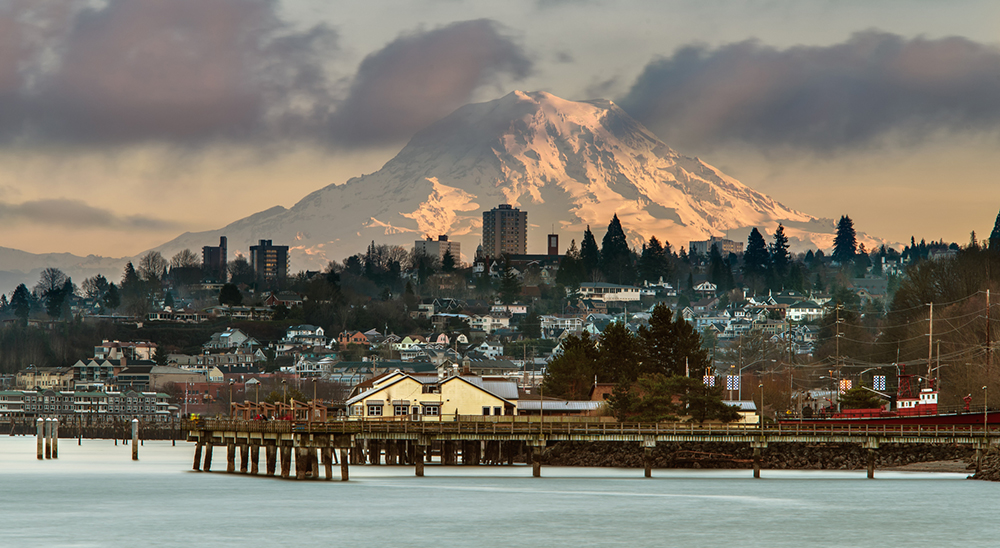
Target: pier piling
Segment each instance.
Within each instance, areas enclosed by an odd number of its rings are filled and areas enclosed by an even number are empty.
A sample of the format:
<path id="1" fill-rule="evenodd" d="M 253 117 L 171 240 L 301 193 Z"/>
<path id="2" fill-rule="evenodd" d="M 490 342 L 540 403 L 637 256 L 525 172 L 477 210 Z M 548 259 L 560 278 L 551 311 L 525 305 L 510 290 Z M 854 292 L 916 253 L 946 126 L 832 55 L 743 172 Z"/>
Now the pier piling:
<path id="1" fill-rule="evenodd" d="M 211 472 L 211 465 L 213 449 L 213 443 L 210 441 L 206 444 L 205 457 L 203 469 L 204 472 Z"/>
<path id="2" fill-rule="evenodd" d="M 203 447 L 203 443 L 197 443 L 195 447 L 195 451 L 193 465 L 193 470 L 200 471 L 201 465 L 201 460 Z"/>
<path id="3" fill-rule="evenodd" d="M 235 460 L 236 446 L 232 441 L 227 444 L 227 473 L 235 473 Z"/>
<path id="4" fill-rule="evenodd" d="M 875 463 L 875 449 L 867 449 L 867 479 L 874 479 Z"/>
<path id="5" fill-rule="evenodd" d="M 341 480 L 342 481 L 348 481 L 349 477 L 349 466 L 348 449 L 341 448 L 340 451 Z"/>
<path id="6" fill-rule="evenodd" d="M 322 448 L 322 456 L 324 467 L 324 476 L 326 481 L 332 481 L 333 477 L 333 449 L 328 447 Z"/>
<path id="7" fill-rule="evenodd" d="M 59 420 L 57 419 L 53 419 L 52 426 L 52 459 L 58 459 L 58 454 Z"/>
<path id="8" fill-rule="evenodd" d="M 286 479 L 290 478 L 291 468 L 291 456 L 292 448 L 289 446 L 280 446 L 280 458 L 281 478 Z"/>
<path id="9" fill-rule="evenodd" d="M 761 449 L 758 447 L 753 447 L 753 478 L 760 478 L 761 460 Z"/>
<path id="10" fill-rule="evenodd" d="M 415 465 L 415 475 L 418 477 L 424 477 L 424 446 L 418 445 L 414 445 L 415 455 L 414 461 Z"/>
<path id="11" fill-rule="evenodd" d="M 131 424 L 132 452 L 132 460 L 139 460 L 138 452 L 139 450 L 139 423 L 138 419 L 132 419 Z"/>
<path id="12" fill-rule="evenodd" d="M 274 476 L 276 468 L 277 446 L 269 444 L 265 446 L 265 453 L 266 475 L 269 476 Z"/>
<path id="13" fill-rule="evenodd" d="M 255 443 L 250 446 L 250 474 L 255 475 L 259 475 L 259 453 L 260 445 Z"/>
<path id="14" fill-rule="evenodd" d="M 40 418 L 36 419 L 37 439 L 37 460 L 44 460 L 44 419 Z"/>
<path id="15" fill-rule="evenodd" d="M 248 473 L 249 453 L 249 445 L 244 443 L 239 446 L 240 452 L 240 471 L 243 475 Z"/>
<path id="16" fill-rule="evenodd" d="M 45 442 L 44 455 L 45 459 L 51 459 L 51 448 L 52 438 L 51 434 L 52 424 L 52 419 L 46 417 L 44 424 L 44 430 Z"/>

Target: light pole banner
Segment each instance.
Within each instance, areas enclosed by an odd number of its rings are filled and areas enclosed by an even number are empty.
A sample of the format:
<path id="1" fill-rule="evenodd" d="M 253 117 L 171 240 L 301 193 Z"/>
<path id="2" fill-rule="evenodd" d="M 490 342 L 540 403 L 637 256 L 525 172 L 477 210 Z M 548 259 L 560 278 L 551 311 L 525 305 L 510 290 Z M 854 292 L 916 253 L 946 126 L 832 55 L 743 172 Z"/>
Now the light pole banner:
<path id="1" fill-rule="evenodd" d="M 738 390 L 740 386 L 740 377 L 735 375 L 728 375 L 727 378 L 727 390 Z"/>
<path id="2" fill-rule="evenodd" d="M 873 379 L 874 389 L 877 390 L 882 391 L 886 390 L 886 375 L 875 375 Z"/>
<path id="3" fill-rule="evenodd" d="M 716 386 L 715 385 L 715 377 L 710 375 L 705 375 L 703 378 L 703 382 L 705 386 L 712 387 Z"/>

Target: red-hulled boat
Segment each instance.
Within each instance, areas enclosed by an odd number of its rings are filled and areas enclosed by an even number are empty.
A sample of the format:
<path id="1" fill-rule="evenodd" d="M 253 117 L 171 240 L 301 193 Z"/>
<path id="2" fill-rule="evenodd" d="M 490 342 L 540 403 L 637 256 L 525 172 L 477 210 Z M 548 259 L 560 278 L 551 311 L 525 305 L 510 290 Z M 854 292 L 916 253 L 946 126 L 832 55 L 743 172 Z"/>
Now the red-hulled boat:
<path id="1" fill-rule="evenodd" d="M 902 368 L 898 376 L 896 405 L 895 410 L 890 411 L 882 408 L 860 409 L 846 409 L 824 413 L 812 417 L 790 418 L 781 418 L 778 422 L 782 424 L 822 425 L 833 426 L 848 425 L 853 426 L 876 425 L 916 425 L 967 426 L 1000 425 L 1000 410 L 971 411 L 971 395 L 964 398 L 965 404 L 963 408 L 954 412 L 940 412 L 938 405 L 938 392 L 932 379 L 928 381 L 928 386 L 915 393 L 913 388 L 917 375 L 904 373 L 906 368 Z"/>

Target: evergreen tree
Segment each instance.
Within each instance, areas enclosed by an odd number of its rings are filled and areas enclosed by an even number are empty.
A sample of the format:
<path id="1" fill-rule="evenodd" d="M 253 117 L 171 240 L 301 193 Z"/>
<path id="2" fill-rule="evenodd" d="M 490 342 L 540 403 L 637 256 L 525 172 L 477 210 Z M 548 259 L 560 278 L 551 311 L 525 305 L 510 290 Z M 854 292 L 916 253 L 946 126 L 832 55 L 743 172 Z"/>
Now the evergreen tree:
<path id="1" fill-rule="evenodd" d="M 642 280 L 652 282 L 656 282 L 662 277 L 666 279 L 670 278 L 668 252 L 655 236 L 651 236 L 648 243 L 643 244 L 642 253 L 639 260 L 638 269 Z"/>
<path id="2" fill-rule="evenodd" d="M 838 222 L 833 251 L 832 259 L 842 265 L 846 264 L 855 258 L 857 248 L 856 233 L 852 221 L 849 216 L 844 215 Z"/>
<path id="3" fill-rule="evenodd" d="M 575 240 L 571 240 L 571 244 L 560 261 L 559 269 L 556 276 L 556 283 L 569 287 L 577 287 L 585 279 L 584 266 L 578 249 L 576 245 Z"/>
<path id="4" fill-rule="evenodd" d="M 708 352 L 702 348 L 700 336 L 694 329 L 679 313 L 674 320 L 671 310 L 664 304 L 660 303 L 654 307 L 648 325 L 640 327 L 639 334 L 643 352 L 641 374 L 685 375 L 685 364 L 692 371 L 703 371 L 708 365 Z"/>
<path id="5" fill-rule="evenodd" d="M 712 244 L 709 256 L 709 280 L 717 286 L 718 290 L 723 291 L 727 291 L 732 288 L 726 286 L 728 280 L 726 276 L 726 271 L 729 270 L 728 265 L 723 260 L 719 251 L 717 244 Z"/>
<path id="6" fill-rule="evenodd" d="M 115 310 L 120 306 L 121 302 L 120 293 L 117 286 L 112 282 L 111 282 L 103 296 L 103 306 L 110 310 Z"/>
<path id="7" fill-rule="evenodd" d="M 232 283 L 228 283 L 223 285 L 219 292 L 218 299 L 220 305 L 225 305 L 238 306 L 242 304 L 243 298 L 242 293 L 236 285 Z"/>
<path id="8" fill-rule="evenodd" d="M 1000 253 L 1000 213 L 998 213 L 993 230 L 992 231 L 989 240 L 989 248 L 992 252 L 996 253 Z"/>
<path id="9" fill-rule="evenodd" d="M 640 359 L 639 341 L 627 328 L 624 323 L 616 321 L 609 324 L 604 330 L 600 337 L 597 361 L 597 368 L 598 382 L 613 383 L 632 382 L 638 378 Z"/>
<path id="10" fill-rule="evenodd" d="M 522 285 L 513 269 L 509 265 L 505 265 L 504 271 L 499 283 L 498 291 L 501 301 L 505 304 L 510 304 L 515 302 L 520 296 Z"/>
<path id="11" fill-rule="evenodd" d="M 24 284 L 19 284 L 11 295 L 10 304 L 15 316 L 26 321 L 30 313 L 32 302 L 32 296 L 30 292 Z"/>
<path id="12" fill-rule="evenodd" d="M 769 267 L 769 256 L 766 243 L 763 237 L 755 226 L 748 236 L 748 245 L 743 257 L 743 274 L 750 287 L 755 290 L 761 289 Z"/>
<path id="13" fill-rule="evenodd" d="M 627 239 L 616 213 L 609 224 L 608 229 L 603 239 L 602 244 L 600 263 L 606 281 L 615 284 L 633 284 L 635 274 L 632 262 L 632 254 L 628 244 Z"/>
<path id="14" fill-rule="evenodd" d="M 788 251 L 788 239 L 785 235 L 783 226 L 780 223 L 774 235 L 774 241 L 771 245 L 771 263 L 776 277 L 782 286 L 788 274 L 788 270 L 790 261 L 790 255 Z"/>
<path id="15" fill-rule="evenodd" d="M 583 270 L 587 280 L 596 281 L 600 267 L 601 253 L 597 245 L 596 240 L 588 225 L 584 235 L 580 250 L 580 257 L 583 264 Z"/>
<path id="16" fill-rule="evenodd" d="M 570 335 L 562 341 L 562 352 L 549 363 L 543 383 L 543 387 L 546 393 L 552 396 L 575 400 L 586 399 L 593 385 L 594 377 L 597 373 L 596 366 L 598 351 L 594 343 L 587 334 L 583 332 L 582 336 Z"/>
<path id="17" fill-rule="evenodd" d="M 454 271 L 456 267 L 456 262 L 455 258 L 449 249 L 444 256 L 441 261 L 442 269 L 443 272 L 449 273 Z"/>

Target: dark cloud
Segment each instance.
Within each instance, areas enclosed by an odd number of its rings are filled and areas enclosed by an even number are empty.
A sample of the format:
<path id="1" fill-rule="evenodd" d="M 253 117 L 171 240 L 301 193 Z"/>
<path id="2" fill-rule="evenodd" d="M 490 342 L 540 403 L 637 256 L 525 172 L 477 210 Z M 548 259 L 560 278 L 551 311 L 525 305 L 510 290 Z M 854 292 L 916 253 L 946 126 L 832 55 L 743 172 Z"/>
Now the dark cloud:
<path id="1" fill-rule="evenodd" d="M 188 141 L 223 136 L 251 136 L 272 124 L 280 125 L 288 119 L 311 114 L 291 111 L 281 101 L 293 97 L 298 104 L 327 103 L 324 74 L 320 66 L 322 55 L 335 51 L 336 35 L 322 26 L 304 32 L 289 28 L 275 15 L 276 3 L 266 0 L 112 0 L 101 9 L 85 9 L 75 14 L 62 36 L 48 36 L 47 48 L 58 41 L 62 53 L 51 70 L 30 66 L 41 58 L 19 43 L 15 78 L 26 64 L 38 74 L 34 82 L 19 81 L 18 93 L 3 95 L 5 84 L 11 77 L 4 40 L 5 19 L 0 17 L 0 109 L 17 113 L 17 119 L 0 119 L 0 135 L 74 141 L 115 142 L 146 140 Z"/>
<path id="2" fill-rule="evenodd" d="M 104 228 L 122 230 L 152 231 L 178 228 L 177 224 L 171 221 L 142 216 L 122 216 L 112 211 L 91 206 L 79 200 L 63 199 L 44 199 L 15 204 L 0 203 L 0 223 L 15 222 L 26 222 L 82 229 Z"/>
<path id="3" fill-rule="evenodd" d="M 488 20 L 475 20 L 455 23 L 435 30 L 402 36 L 364 59 L 345 99 L 338 107 L 332 126 L 337 141 L 350 145 L 360 145 L 398 141 L 406 138 L 469 101 L 473 92 L 484 85 L 497 84 L 506 78 L 521 79 L 529 74 L 533 64 L 520 46 L 501 34 L 496 23 Z"/>
<path id="4" fill-rule="evenodd" d="M 750 40 L 713 49 L 703 46 L 686 46 L 669 57 L 650 62 L 626 96 L 619 101 L 625 109 L 675 146 L 697 146 L 735 141 L 757 146 L 787 145 L 822 150 L 863 146 L 892 133 L 914 140 L 933 130 L 974 131 L 995 131 L 1000 121 L 1000 49 L 961 38 L 909 39 L 883 32 L 869 31 L 855 34 L 846 42 L 826 47 L 796 47 L 780 50 Z"/>

